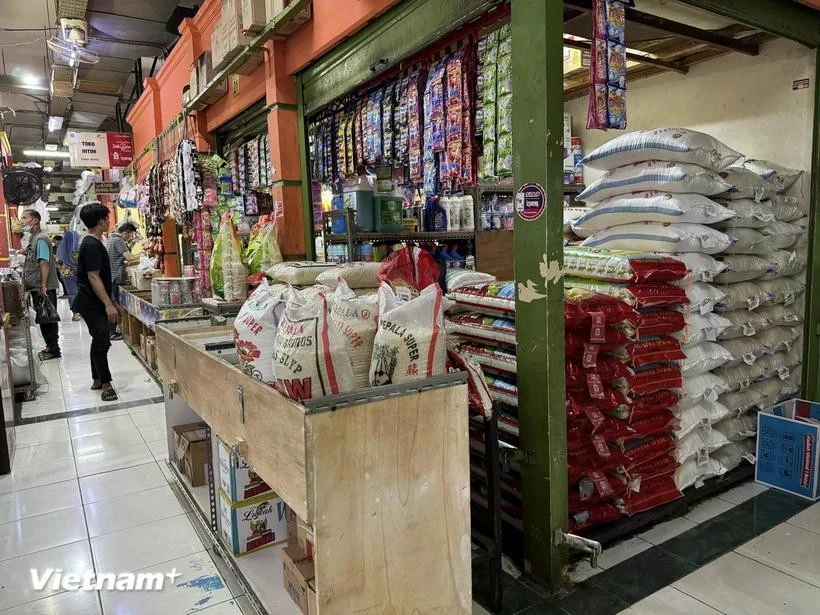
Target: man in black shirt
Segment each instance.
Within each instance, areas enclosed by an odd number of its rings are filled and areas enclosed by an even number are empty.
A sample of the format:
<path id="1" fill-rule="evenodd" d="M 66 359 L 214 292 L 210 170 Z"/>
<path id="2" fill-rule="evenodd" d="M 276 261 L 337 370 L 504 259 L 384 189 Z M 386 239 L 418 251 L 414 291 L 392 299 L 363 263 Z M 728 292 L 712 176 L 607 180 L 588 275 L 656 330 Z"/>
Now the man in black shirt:
<path id="1" fill-rule="evenodd" d="M 109 367 L 107 354 L 110 347 L 110 326 L 118 321 L 119 313 L 111 297 L 112 280 L 108 253 L 101 239 L 109 227 L 109 210 L 98 202 L 83 207 L 80 213 L 80 218 L 87 228 L 88 234 L 81 243 L 77 263 L 77 275 L 78 293 L 72 306 L 74 312 L 81 314 L 87 325 L 92 338 L 90 357 L 92 377 L 92 390 L 102 390 L 102 401 L 113 401 L 119 399 L 111 383 L 112 379 Z"/>

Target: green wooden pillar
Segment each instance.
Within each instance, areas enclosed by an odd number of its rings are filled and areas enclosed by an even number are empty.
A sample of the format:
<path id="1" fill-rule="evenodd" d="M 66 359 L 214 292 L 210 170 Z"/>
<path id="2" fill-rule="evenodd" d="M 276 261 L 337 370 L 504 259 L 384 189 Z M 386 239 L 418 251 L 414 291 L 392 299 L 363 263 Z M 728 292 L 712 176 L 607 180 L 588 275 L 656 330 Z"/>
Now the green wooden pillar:
<path id="1" fill-rule="evenodd" d="M 304 231 L 305 253 L 306 260 L 312 260 L 316 258 L 315 245 L 315 239 L 313 219 L 313 207 L 312 180 L 309 166 L 310 156 L 308 147 L 307 126 L 305 112 L 303 81 L 302 73 L 296 76 L 297 112 L 297 136 L 300 153 L 300 172 L 302 192 L 303 226 Z"/>
<path id="2" fill-rule="evenodd" d="M 525 453 L 522 465 L 525 565 L 527 572 L 556 589 L 560 583 L 567 556 L 565 548 L 554 546 L 553 530 L 567 528 L 567 489 L 563 293 L 561 270 L 563 259 L 563 78 L 562 70 L 563 7 L 561 2 L 538 0 L 513 0 L 511 24 L 512 29 L 514 176 L 519 191 L 516 204 L 515 245 L 517 360 L 521 446 Z"/>

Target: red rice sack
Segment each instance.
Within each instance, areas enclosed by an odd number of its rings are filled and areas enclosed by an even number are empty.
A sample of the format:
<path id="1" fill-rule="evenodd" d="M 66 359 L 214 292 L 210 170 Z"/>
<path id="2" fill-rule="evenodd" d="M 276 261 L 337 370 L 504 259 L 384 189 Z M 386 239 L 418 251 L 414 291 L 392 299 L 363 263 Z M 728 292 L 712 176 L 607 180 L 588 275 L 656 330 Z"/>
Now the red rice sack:
<path id="1" fill-rule="evenodd" d="M 452 371 L 462 371 L 467 374 L 468 388 L 468 407 L 471 413 L 483 415 L 488 418 L 492 415 L 492 397 L 480 367 L 474 360 L 464 353 L 454 344 L 448 342 L 448 359 Z"/>
<path id="2" fill-rule="evenodd" d="M 344 338 L 332 321 L 327 297 L 320 293 L 315 300 L 301 305 L 296 301 L 289 303 L 280 322 L 273 348 L 272 367 L 277 389 L 285 395 L 299 402 L 326 396 L 348 392 L 354 389 L 356 385 Z"/>
<path id="3" fill-rule="evenodd" d="M 600 249 L 578 246 L 569 246 L 564 249 L 564 271 L 565 275 L 615 282 L 669 282 L 683 279 L 687 274 L 687 266 L 680 261 L 670 257 L 629 251 Z"/>
<path id="4" fill-rule="evenodd" d="M 680 341 L 672 337 L 666 336 L 659 336 L 652 338 L 647 338 L 628 343 L 612 351 L 612 355 L 618 360 L 633 367 L 638 367 L 657 362 L 679 361 L 687 358 L 681 347 Z"/>
<path id="5" fill-rule="evenodd" d="M 578 288 L 615 297 L 634 308 L 656 308 L 673 307 L 686 304 L 688 300 L 685 289 L 664 283 L 618 284 L 566 276 L 564 280 L 564 289 L 571 289 Z"/>
<path id="6" fill-rule="evenodd" d="M 388 283 L 382 283 L 379 292 L 379 325 L 374 341 L 369 378 L 371 386 L 401 383 L 443 374 L 446 370 L 446 335 L 444 325 L 443 295 L 437 284 L 428 284 L 417 297 L 408 301 L 401 301 Z"/>

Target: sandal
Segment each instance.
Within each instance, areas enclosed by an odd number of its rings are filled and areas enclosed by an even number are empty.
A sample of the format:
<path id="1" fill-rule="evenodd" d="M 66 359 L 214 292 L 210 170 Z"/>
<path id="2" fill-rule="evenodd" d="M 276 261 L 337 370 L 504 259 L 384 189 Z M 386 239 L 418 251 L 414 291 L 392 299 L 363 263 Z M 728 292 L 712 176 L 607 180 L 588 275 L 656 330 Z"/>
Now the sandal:
<path id="1" fill-rule="evenodd" d="M 110 386 L 103 388 L 101 396 L 102 401 L 113 401 L 118 400 L 118 396 L 115 390 Z"/>
<path id="2" fill-rule="evenodd" d="M 89 389 L 93 391 L 102 390 L 102 384 L 98 381 L 94 381 Z"/>

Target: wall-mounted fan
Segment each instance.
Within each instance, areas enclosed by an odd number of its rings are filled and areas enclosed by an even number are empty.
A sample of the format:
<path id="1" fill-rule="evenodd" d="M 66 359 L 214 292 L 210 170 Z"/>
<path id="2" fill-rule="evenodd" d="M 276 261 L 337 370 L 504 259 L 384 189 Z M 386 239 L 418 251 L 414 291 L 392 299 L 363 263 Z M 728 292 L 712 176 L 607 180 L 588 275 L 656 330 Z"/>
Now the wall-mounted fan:
<path id="1" fill-rule="evenodd" d="M 56 36 L 52 36 L 47 42 L 48 47 L 56 54 L 58 63 L 72 67 L 76 67 L 79 63 L 92 64 L 98 63 L 100 59 L 99 54 L 93 51 L 86 49 L 80 45 L 65 40 Z"/>
<path id="2" fill-rule="evenodd" d="M 3 177 L 3 194 L 7 203 L 18 206 L 28 206 L 40 199 L 43 193 L 43 185 L 39 174 L 29 169 L 13 168 L 4 172 Z"/>

